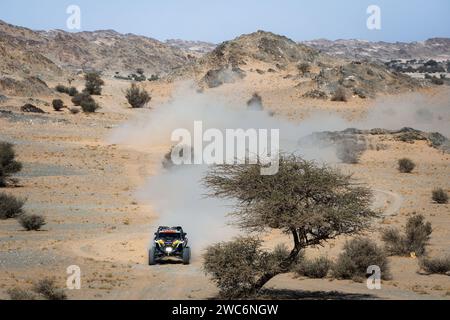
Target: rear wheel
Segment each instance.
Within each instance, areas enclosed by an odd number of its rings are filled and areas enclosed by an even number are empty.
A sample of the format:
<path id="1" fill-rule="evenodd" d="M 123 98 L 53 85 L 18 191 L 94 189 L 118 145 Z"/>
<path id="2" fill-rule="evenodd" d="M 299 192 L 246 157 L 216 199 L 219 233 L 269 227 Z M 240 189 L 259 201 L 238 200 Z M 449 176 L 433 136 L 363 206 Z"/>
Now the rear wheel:
<path id="1" fill-rule="evenodd" d="M 190 264 L 191 251 L 190 247 L 186 247 L 185 249 L 184 247 L 183 254 L 183 264 L 187 265 Z"/>
<path id="2" fill-rule="evenodd" d="M 148 263 L 150 265 L 156 265 L 156 263 L 155 248 L 153 247 L 149 250 Z"/>

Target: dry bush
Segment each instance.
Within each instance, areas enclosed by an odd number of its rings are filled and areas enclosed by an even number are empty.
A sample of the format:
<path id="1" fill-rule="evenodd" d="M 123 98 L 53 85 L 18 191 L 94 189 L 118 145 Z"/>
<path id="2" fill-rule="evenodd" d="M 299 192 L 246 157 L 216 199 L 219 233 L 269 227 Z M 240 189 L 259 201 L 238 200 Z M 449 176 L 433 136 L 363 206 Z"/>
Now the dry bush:
<path id="1" fill-rule="evenodd" d="M 257 93 L 254 93 L 251 99 L 247 101 L 247 105 L 249 109 L 257 111 L 261 111 L 264 109 L 262 97 Z"/>
<path id="2" fill-rule="evenodd" d="M 7 292 L 11 300 L 19 301 L 20 300 L 34 300 L 37 298 L 36 297 L 33 293 L 20 288 L 11 288 L 13 289 L 9 289 Z"/>
<path id="3" fill-rule="evenodd" d="M 331 101 L 343 102 L 347 102 L 348 101 L 347 94 L 346 90 L 342 87 L 338 87 L 331 98 Z"/>
<path id="4" fill-rule="evenodd" d="M 0 187 L 5 187 L 8 180 L 11 180 L 11 175 L 12 175 L 18 172 L 22 169 L 22 164 L 15 160 L 16 156 L 14 149 L 12 144 L 5 142 L 0 142 Z"/>
<path id="5" fill-rule="evenodd" d="M 416 165 L 415 164 L 413 161 L 407 158 L 403 158 L 399 160 L 398 161 L 398 170 L 402 173 L 411 173 L 414 169 Z"/>
<path id="6" fill-rule="evenodd" d="M 441 188 L 439 188 L 432 191 L 432 200 L 439 204 L 444 204 L 448 203 L 449 197 L 446 191 L 445 191 Z"/>
<path id="7" fill-rule="evenodd" d="M 80 105 L 83 112 L 88 113 L 95 113 L 100 107 L 98 103 L 97 104 L 94 100 L 91 100 L 87 101 L 82 101 Z"/>
<path id="8" fill-rule="evenodd" d="M 68 298 L 63 290 L 56 287 L 55 280 L 49 278 L 45 278 L 34 285 L 33 290 L 35 292 L 43 296 L 45 299 L 50 300 L 65 300 Z"/>
<path id="9" fill-rule="evenodd" d="M 28 231 L 37 231 L 41 229 L 46 223 L 44 217 L 37 215 L 33 215 L 22 214 L 19 218 L 19 222 L 24 229 Z"/>
<path id="10" fill-rule="evenodd" d="M 73 107 L 69 109 L 70 113 L 73 114 L 78 114 L 80 111 L 80 109 Z"/>
<path id="11" fill-rule="evenodd" d="M 77 94 L 79 93 L 77 89 L 78 88 L 73 87 L 69 87 L 71 88 L 68 88 L 67 93 L 69 96 L 73 97 Z"/>
<path id="12" fill-rule="evenodd" d="M 91 95 L 86 92 L 81 92 L 83 93 L 79 93 L 74 96 L 71 101 L 76 106 L 80 106 L 82 102 L 87 102 L 94 101 L 94 100 L 91 96 Z"/>
<path id="13" fill-rule="evenodd" d="M 128 102 L 132 107 L 133 108 L 140 108 L 144 107 L 147 103 L 151 101 L 151 97 L 148 92 L 144 89 L 140 89 L 136 84 L 132 84 L 131 87 L 126 90 L 126 98 Z"/>
<path id="14" fill-rule="evenodd" d="M 382 239 L 385 243 L 386 252 L 391 255 L 407 256 L 414 252 L 418 256 L 422 256 L 425 252 L 432 230 L 431 223 L 425 221 L 424 217 L 421 215 L 414 215 L 408 219 L 405 228 L 403 235 L 398 229 L 391 228 L 383 231 L 382 235 Z"/>
<path id="15" fill-rule="evenodd" d="M 420 267 L 425 271 L 430 274 L 448 274 L 450 271 L 450 256 L 445 257 L 429 258 L 424 258 L 420 260 Z"/>
<path id="16" fill-rule="evenodd" d="M 68 92 L 68 88 L 65 86 L 60 84 L 56 86 L 55 89 L 57 92 L 62 93 L 66 93 Z"/>
<path id="17" fill-rule="evenodd" d="M 22 209 L 25 202 L 25 201 L 15 197 L 11 195 L 8 195 L 4 193 L 0 193 L 0 220 L 15 218 L 23 214 L 23 209 Z"/>
<path id="18" fill-rule="evenodd" d="M 68 95 L 73 97 L 74 96 L 78 93 L 78 90 L 74 87 L 67 87 L 63 85 L 60 84 L 55 87 L 55 90 L 61 93 L 63 93 L 68 94 Z"/>
<path id="19" fill-rule="evenodd" d="M 333 275 L 339 279 L 352 279 L 365 278 L 367 275 L 367 269 L 369 266 L 376 265 L 381 269 L 381 275 L 382 279 L 389 279 L 390 273 L 387 257 L 383 249 L 377 246 L 376 243 L 369 239 L 357 238 L 345 243 L 343 251 L 339 256 L 337 261 L 333 267 Z"/>
<path id="20" fill-rule="evenodd" d="M 309 72 L 310 72 L 311 68 L 310 64 L 305 62 L 301 63 L 297 66 L 297 67 L 300 73 L 303 75 Z"/>
<path id="21" fill-rule="evenodd" d="M 298 264 L 294 269 L 294 270 L 298 275 L 307 277 L 312 278 L 325 278 L 328 274 L 333 265 L 332 261 L 329 258 L 321 256 L 312 260 L 305 259 L 301 260 Z"/>
<path id="22" fill-rule="evenodd" d="M 54 99 L 52 102 L 53 109 L 56 111 L 59 111 L 64 108 L 64 102 L 60 99 Z"/>
<path id="23" fill-rule="evenodd" d="M 176 146 L 172 146 L 170 150 L 166 153 L 162 162 L 163 168 L 168 169 L 169 169 L 175 166 L 174 161 L 173 163 L 172 156 L 173 154 L 177 154 L 179 158 L 184 158 L 184 151 L 190 149 L 190 159 L 191 163 L 195 162 L 194 161 L 194 148 L 186 145 L 174 145 Z M 186 158 L 185 160 L 190 160 L 188 159 Z M 187 154 L 186 157 L 188 156 Z"/>

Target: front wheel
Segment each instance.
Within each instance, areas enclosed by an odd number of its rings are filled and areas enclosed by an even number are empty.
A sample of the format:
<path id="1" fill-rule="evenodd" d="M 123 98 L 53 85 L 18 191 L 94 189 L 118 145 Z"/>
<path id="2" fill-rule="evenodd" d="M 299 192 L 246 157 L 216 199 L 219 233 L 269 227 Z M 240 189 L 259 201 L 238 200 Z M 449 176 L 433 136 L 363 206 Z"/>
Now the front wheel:
<path id="1" fill-rule="evenodd" d="M 187 265 L 190 264 L 191 251 L 190 247 L 186 247 L 185 249 L 184 247 L 183 254 L 183 264 Z"/>
<path id="2" fill-rule="evenodd" d="M 153 247 L 149 250 L 148 263 L 150 265 L 156 265 L 155 248 Z"/>

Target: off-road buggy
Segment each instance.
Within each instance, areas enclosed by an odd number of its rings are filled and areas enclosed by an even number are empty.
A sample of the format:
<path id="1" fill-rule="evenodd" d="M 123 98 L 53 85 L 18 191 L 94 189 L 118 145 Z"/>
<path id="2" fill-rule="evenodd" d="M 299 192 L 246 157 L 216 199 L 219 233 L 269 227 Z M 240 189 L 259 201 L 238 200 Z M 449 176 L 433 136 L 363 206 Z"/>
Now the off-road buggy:
<path id="1" fill-rule="evenodd" d="M 149 265 L 155 265 L 159 261 L 163 259 L 175 257 L 176 258 L 182 259 L 183 264 L 189 264 L 190 262 L 191 251 L 189 246 L 188 248 L 188 241 L 187 234 L 183 231 L 182 227 L 174 227 L 160 226 L 155 234 L 154 239 L 149 250 L 149 255 L 148 259 Z"/>

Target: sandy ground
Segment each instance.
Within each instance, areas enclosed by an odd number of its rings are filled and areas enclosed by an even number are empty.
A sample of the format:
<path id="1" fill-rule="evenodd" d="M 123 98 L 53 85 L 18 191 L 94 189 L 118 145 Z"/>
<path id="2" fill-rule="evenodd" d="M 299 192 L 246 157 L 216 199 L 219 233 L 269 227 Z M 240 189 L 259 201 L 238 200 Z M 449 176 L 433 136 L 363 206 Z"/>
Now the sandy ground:
<path id="1" fill-rule="evenodd" d="M 108 143 L 109 134 L 119 125 L 137 115 L 152 113 L 151 109 L 129 110 L 122 92 L 129 83 L 108 79 L 103 97 L 98 98 L 103 108 L 94 115 L 70 114 L 67 110 L 58 113 L 43 104 L 38 104 L 48 113 L 38 117 L 26 114 L 14 119 L 0 117 L 0 139 L 15 143 L 19 160 L 25 164 L 17 187 L 1 190 L 27 199 L 26 212 L 44 215 L 48 222 L 41 232 L 24 232 L 15 220 L 0 221 L 0 298 L 7 298 L 6 290 L 13 287 L 29 288 L 33 282 L 48 276 L 55 277 L 61 287 L 65 286 L 67 266 L 79 265 L 82 272 L 82 289 L 68 291 L 69 299 L 201 299 L 213 297 L 217 292 L 215 285 L 202 273 L 199 253 L 195 254 L 191 266 L 170 263 L 151 267 L 147 265 L 147 248 L 158 212 L 135 199 L 135 191 L 152 175 L 161 170 L 161 153 L 168 148 L 141 151 Z M 413 212 L 422 213 L 434 226 L 429 251 L 431 256 L 450 254 L 450 206 L 431 203 L 430 192 L 437 185 L 449 190 L 450 156 L 419 142 L 412 144 L 387 141 L 388 149 L 378 151 L 367 151 L 358 165 L 341 165 L 374 189 L 376 197 L 374 207 L 384 210 L 383 218 L 376 220 L 368 235 L 377 240 L 380 228 L 391 226 L 403 226 L 408 216 Z M 290 273 L 273 278 L 268 285 L 281 298 L 330 299 L 450 299 L 450 276 L 420 274 L 417 260 L 411 258 L 390 257 L 393 280 L 383 282 L 382 290 L 369 291 L 364 283 L 296 278 Z M 255 87 L 226 85 L 216 90 L 224 95 L 231 90 L 235 93 L 230 99 L 248 99 L 254 90 L 260 91 L 268 107 L 280 115 L 298 121 L 314 108 L 338 110 L 351 117 L 362 116 L 366 110 L 368 103 L 357 100 L 344 105 L 321 102 L 321 106 L 309 105 L 297 96 L 292 98 L 280 88 L 258 82 L 257 76 L 248 79 Z M 151 106 L 156 106 L 169 99 L 173 84 L 146 84 L 153 97 Z M 328 254 L 332 259 L 336 257 L 345 239 L 340 238 L 321 248 L 307 250 L 307 256 Z M 408 156 L 417 163 L 418 167 L 413 174 L 406 175 L 398 173 L 395 162 L 402 156 Z M 2 104 L 1 109 L 16 111 L 26 101 L 22 98 L 14 98 Z M 285 236 L 273 233 L 265 236 L 274 243 L 289 241 Z M 66 96 L 61 96 L 69 106 L 71 102 Z M 51 97 L 40 97 L 44 101 L 51 102 Z"/>

